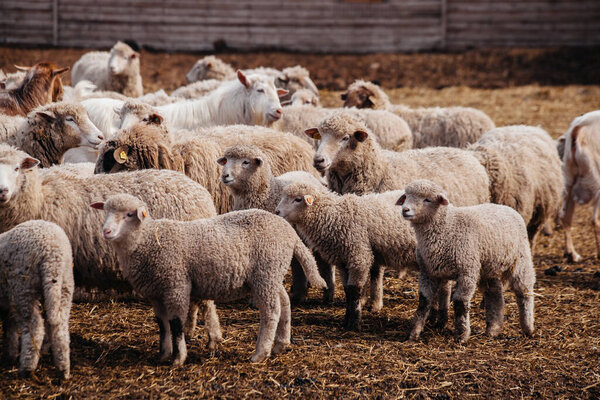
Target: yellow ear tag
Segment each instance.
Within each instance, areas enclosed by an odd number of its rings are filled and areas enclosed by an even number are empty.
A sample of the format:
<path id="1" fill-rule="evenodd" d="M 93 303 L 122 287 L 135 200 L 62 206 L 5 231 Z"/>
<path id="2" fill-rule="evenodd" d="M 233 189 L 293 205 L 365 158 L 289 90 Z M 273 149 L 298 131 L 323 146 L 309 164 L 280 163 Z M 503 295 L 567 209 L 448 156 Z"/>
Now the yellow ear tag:
<path id="1" fill-rule="evenodd" d="M 306 202 L 308 205 L 312 205 L 313 201 L 313 198 L 308 196 L 306 197 L 305 198 Z"/>
<path id="2" fill-rule="evenodd" d="M 123 160 L 127 160 L 127 153 L 126 155 L 125 151 L 122 150 L 119 155 L 120 159 Z"/>
<path id="3" fill-rule="evenodd" d="M 142 212 L 143 217 L 146 218 L 147 217 L 147 213 L 145 209 L 143 209 Z"/>
<path id="4" fill-rule="evenodd" d="M 322 139 L 321 138 L 321 136 L 319 132 L 315 132 L 313 135 L 313 139 L 318 140 Z"/>

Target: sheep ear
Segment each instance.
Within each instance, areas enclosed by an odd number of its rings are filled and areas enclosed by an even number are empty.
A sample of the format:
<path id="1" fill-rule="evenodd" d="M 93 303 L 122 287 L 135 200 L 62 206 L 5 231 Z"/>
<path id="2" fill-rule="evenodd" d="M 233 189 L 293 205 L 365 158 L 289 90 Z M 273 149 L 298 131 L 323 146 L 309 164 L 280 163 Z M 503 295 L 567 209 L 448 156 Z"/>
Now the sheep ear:
<path id="1" fill-rule="evenodd" d="M 406 199 L 406 195 L 404 193 L 398 200 L 396 203 L 397 206 L 402 206 L 404 203 Z"/>
<path id="2" fill-rule="evenodd" d="M 365 131 L 357 130 L 359 131 L 355 131 L 354 134 L 355 139 L 359 142 L 363 142 L 367 139 L 368 135 Z"/>
<path id="3" fill-rule="evenodd" d="M 137 210 L 137 216 L 140 221 L 142 221 L 146 218 L 148 217 L 148 213 L 145 207 L 139 207 Z"/>
<path id="4" fill-rule="evenodd" d="M 29 170 L 39 165 L 40 161 L 34 158 L 30 157 L 27 157 L 21 161 L 20 168 L 22 170 Z"/>
<path id="5" fill-rule="evenodd" d="M 52 71 L 52 76 L 57 76 L 65 73 L 70 70 L 70 67 L 65 67 L 63 68 L 62 68 L 55 70 Z"/>
<path id="6" fill-rule="evenodd" d="M 448 205 L 449 203 L 447 197 L 443 194 L 439 194 L 438 197 L 438 201 L 440 205 Z"/>
<path id="7" fill-rule="evenodd" d="M 342 93 L 341 96 L 340 94 L 341 100 L 345 101 L 347 98 L 347 94 L 348 96 L 347 91 L 346 93 Z"/>
<path id="8" fill-rule="evenodd" d="M 279 97 L 281 97 L 286 95 L 290 92 L 288 90 L 280 88 L 277 88 L 277 93 Z"/>
<path id="9" fill-rule="evenodd" d="M 311 206 L 313 204 L 314 200 L 314 198 L 310 195 L 304 195 L 304 201 L 306 205 Z"/>
<path id="10" fill-rule="evenodd" d="M 237 75 L 238 79 L 246 88 L 250 88 L 251 85 L 245 74 L 240 70 L 237 70 Z"/>
<path id="11" fill-rule="evenodd" d="M 0 89 L 6 89 L 6 83 L 4 81 L 0 81 Z"/>
<path id="12" fill-rule="evenodd" d="M 132 59 L 138 58 L 140 54 L 138 52 L 134 52 L 130 57 Z"/>
<path id="13" fill-rule="evenodd" d="M 17 65 L 15 63 L 14 67 L 19 71 L 26 72 L 30 70 L 32 68 L 30 67 L 23 66 Z"/>
<path id="14" fill-rule="evenodd" d="M 91 204 L 90 203 L 90 207 L 94 209 L 100 210 L 104 210 L 104 207 L 105 203 L 103 202 L 96 202 Z"/>
<path id="15" fill-rule="evenodd" d="M 373 96 L 375 95 L 369 95 L 367 98 L 372 104 L 375 108 L 377 105 L 377 99 Z"/>
<path id="16" fill-rule="evenodd" d="M 221 158 L 217 159 L 217 163 L 222 166 L 225 166 L 227 162 L 227 158 L 225 157 L 219 157 Z"/>
<path id="17" fill-rule="evenodd" d="M 282 107 L 283 106 L 287 106 L 291 104 L 293 102 L 290 100 L 285 101 L 281 102 Z M 0 81 L 0 85 L 2 84 Z"/>
<path id="18" fill-rule="evenodd" d="M 263 159 L 259 157 L 255 157 L 257 158 L 254 158 L 255 165 L 259 167 L 263 165 Z"/>
<path id="19" fill-rule="evenodd" d="M 38 111 L 37 114 L 40 117 L 45 120 L 49 122 L 53 122 L 56 118 L 55 114 L 50 111 L 43 110 L 45 111 Z"/>
<path id="20" fill-rule="evenodd" d="M 113 156 L 116 162 L 120 164 L 125 164 L 123 163 L 127 162 L 128 157 L 124 147 L 120 147 L 116 149 L 115 149 L 113 153 Z"/>
<path id="21" fill-rule="evenodd" d="M 161 125 L 163 121 L 163 117 L 161 115 L 154 113 L 149 115 L 148 120 L 151 124 L 160 125 Z"/>
<path id="22" fill-rule="evenodd" d="M 307 136 L 311 138 L 316 140 L 320 140 L 321 138 L 321 136 L 317 128 L 311 128 L 304 131 Z"/>
<path id="23" fill-rule="evenodd" d="M 288 75 L 283 74 L 279 74 L 281 75 L 278 75 L 277 79 L 282 82 L 284 83 L 288 83 L 289 81 L 289 77 L 286 76 Z"/>
<path id="24" fill-rule="evenodd" d="M 122 109 L 119 107 L 114 107 L 113 110 L 114 113 L 118 115 L 120 115 Z"/>

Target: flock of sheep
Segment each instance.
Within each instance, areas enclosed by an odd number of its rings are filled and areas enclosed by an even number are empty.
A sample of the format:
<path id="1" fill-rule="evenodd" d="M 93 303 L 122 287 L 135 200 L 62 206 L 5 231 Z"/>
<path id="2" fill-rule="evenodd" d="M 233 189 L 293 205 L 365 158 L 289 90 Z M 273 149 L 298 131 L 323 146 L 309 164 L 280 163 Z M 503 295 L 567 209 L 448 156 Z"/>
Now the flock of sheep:
<path id="1" fill-rule="evenodd" d="M 497 127 L 483 111 L 462 107 L 414 109 L 392 104 L 383 90 L 370 82 L 355 81 L 342 96 L 344 109 L 320 108 L 317 88 L 304 68 L 237 70 L 211 55 L 198 61 L 186 76 L 190 84 L 174 91 L 143 94 L 139 53 L 120 41 L 108 52 L 89 52 L 72 66 L 72 87 L 63 85 L 60 77 L 68 70 L 46 62 L 6 75 L 0 71 L 0 253 L 0 312 L 3 322 L 3 356 L 13 363 L 19 358 L 19 373 L 26 375 L 35 370 L 41 353 L 50 346 L 56 366 L 64 379 L 70 376 L 68 320 L 75 287 L 134 293 L 152 303 L 159 329 L 161 360 L 184 364 L 187 354 L 185 337 L 192 335 L 201 309 L 212 351 L 222 339 L 215 303 L 249 296 L 260 313 L 260 326 L 253 362 L 259 362 L 290 345 L 291 306 L 303 303 L 309 285 L 323 289 L 323 302 L 333 301 L 336 268 L 347 298 L 344 329 L 359 330 L 363 306 L 374 312 L 382 309 L 384 270 L 419 271 L 419 299 L 410 338 L 417 341 L 428 318 L 439 329 L 447 323 L 449 302 L 453 300 L 456 341 L 466 342 L 470 334 L 469 312 L 475 289 L 482 289 L 486 311 L 486 333 L 493 338 L 502 330 L 505 284 L 515 292 L 523 333 L 534 333 L 534 269 L 531 255 L 538 234 L 559 218 L 565 230 L 565 254 L 573 261 L 579 261 L 570 233 L 575 203 L 596 202 L 593 223 L 600 250 L 600 110 L 578 117 L 557 143 L 541 127 L 519 126 Z M 291 300 L 282 282 L 291 266 L 292 280 Z"/>

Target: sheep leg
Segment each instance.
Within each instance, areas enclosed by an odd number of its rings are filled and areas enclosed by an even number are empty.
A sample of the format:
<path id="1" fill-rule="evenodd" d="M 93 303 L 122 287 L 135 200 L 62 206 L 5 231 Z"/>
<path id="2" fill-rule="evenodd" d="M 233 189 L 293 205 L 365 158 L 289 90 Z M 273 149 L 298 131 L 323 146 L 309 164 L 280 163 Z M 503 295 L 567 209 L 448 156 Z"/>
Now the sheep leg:
<path id="1" fill-rule="evenodd" d="M 292 306 L 296 306 L 304 301 L 306 297 L 308 289 L 308 282 L 302 267 L 297 260 L 293 258 L 291 263 L 292 273 L 292 287 L 291 289 L 292 293 L 291 302 Z"/>
<path id="2" fill-rule="evenodd" d="M 196 302 L 191 302 L 190 305 L 184 329 L 184 332 L 187 337 L 192 337 L 192 336 L 197 325 L 197 318 L 199 306 Z"/>
<path id="3" fill-rule="evenodd" d="M 503 323 L 504 298 L 503 293 L 503 285 L 499 279 L 491 279 L 486 282 L 484 290 L 484 294 L 486 310 L 486 336 L 495 337 L 501 332 Z"/>
<path id="4" fill-rule="evenodd" d="M 21 305 L 20 309 L 19 322 L 22 337 L 21 350 L 19 362 L 19 376 L 28 377 L 36 368 L 39 361 L 41 348 L 44 337 L 44 322 L 42 317 L 39 303 L 35 301 L 35 304 Z"/>
<path id="5" fill-rule="evenodd" d="M 385 267 L 376 264 L 370 271 L 371 276 L 370 287 L 370 295 L 371 299 L 370 312 L 378 312 L 382 309 L 383 305 L 383 281 L 384 277 Z"/>
<path id="6" fill-rule="evenodd" d="M 280 300 L 277 289 L 273 288 L 266 288 L 261 292 L 253 291 L 254 302 L 259 309 L 260 321 L 259 331 L 255 353 L 251 357 L 251 362 L 261 362 L 270 356 L 281 314 L 281 307 Z M 269 291 L 268 289 L 274 289 Z"/>
<path id="7" fill-rule="evenodd" d="M 595 235 L 597 254 L 597 258 L 600 258 L 600 199 L 598 199 L 595 204 L 594 206 L 593 219 L 593 226 Z"/>
<path id="8" fill-rule="evenodd" d="M 315 252 L 314 254 L 317 264 L 319 272 L 327 284 L 327 288 L 323 290 L 323 304 L 330 304 L 333 302 L 335 291 L 335 268 L 323 259 L 319 254 Z"/>
<path id="9" fill-rule="evenodd" d="M 156 304 L 154 307 L 155 315 L 155 319 L 159 327 L 160 335 L 159 349 L 160 353 L 160 361 L 161 363 L 169 360 L 172 355 L 173 351 L 171 333 L 170 325 L 164 309 L 161 305 Z"/>
<path id="10" fill-rule="evenodd" d="M 471 301 L 476 289 L 476 282 L 478 282 L 478 277 L 470 276 L 460 276 L 457 281 L 456 290 L 452 297 L 454 306 L 455 320 L 455 340 L 459 343 L 466 343 L 470 336 L 471 331 L 470 324 L 470 315 Z"/>
<path id="11" fill-rule="evenodd" d="M 433 310 L 431 318 L 433 325 L 434 329 L 442 331 L 445 327 L 448 319 L 448 311 L 450 300 L 452 285 L 452 281 L 441 282 L 438 287 L 437 294 L 437 302 L 433 304 Z"/>
<path id="12" fill-rule="evenodd" d="M 183 322 L 188 313 L 182 313 L 169 320 L 170 329 L 171 329 L 173 352 L 174 359 L 173 362 L 173 366 L 183 365 L 187 357 L 187 350 L 185 341 L 185 337 L 183 329 Z"/>
<path id="13" fill-rule="evenodd" d="M 510 284 L 512 289 L 516 296 L 519 310 L 521 328 L 526 336 L 531 336 L 534 331 L 534 297 L 535 271 L 530 261 L 526 261 L 526 264 L 518 265 L 516 266 L 515 271 L 510 279 Z"/>
<path id="14" fill-rule="evenodd" d="M 18 357 L 19 351 L 19 339 L 18 326 L 13 315 L 11 315 L 10 311 L 7 310 L 2 312 L 3 328 L 3 346 L 2 353 L 4 361 L 11 364 L 11 365 L 15 363 Z"/>
<path id="15" fill-rule="evenodd" d="M 208 300 L 203 302 L 204 313 L 203 313 L 205 326 L 209 339 L 207 346 L 210 351 L 213 352 L 217 349 L 218 344 L 223 341 L 220 325 L 219 319 L 216 311 L 216 307 L 213 300 Z"/>
<path id="16" fill-rule="evenodd" d="M 414 341 L 418 340 L 426 323 L 428 316 L 430 312 L 435 294 L 438 292 L 440 284 L 439 280 L 428 276 L 421 270 L 419 278 L 419 302 L 418 307 L 413 317 L 411 334 L 410 332 L 409 340 Z"/>
<path id="17" fill-rule="evenodd" d="M 62 379 L 69 379 L 70 375 L 70 347 L 69 324 L 69 320 L 72 303 L 72 290 L 63 288 L 61 295 L 60 321 L 58 326 L 54 327 L 51 325 L 47 332 L 50 337 L 51 346 L 54 364 L 60 372 Z"/>
<path id="18" fill-rule="evenodd" d="M 277 354 L 282 352 L 291 344 L 291 310 L 289 297 L 284 287 L 282 285 L 279 290 L 279 296 L 281 312 L 276 332 L 273 353 Z"/>
<path id="19" fill-rule="evenodd" d="M 571 192 L 572 190 L 571 188 L 567 188 L 567 191 L 564 197 L 564 204 L 563 209 L 561 213 L 561 222 L 564 230 L 565 244 L 565 248 L 564 252 L 569 262 L 573 262 L 575 263 L 581 261 L 581 256 L 575 251 L 571 232 L 571 228 L 573 220 L 575 207 L 575 203 Z"/>
<path id="20" fill-rule="evenodd" d="M 344 287 L 346 296 L 346 312 L 344 322 L 344 329 L 355 331 L 359 331 L 361 322 L 362 311 L 361 302 L 361 298 L 369 273 L 369 269 L 364 268 L 359 264 L 348 268 L 348 274 L 347 285 Z"/>

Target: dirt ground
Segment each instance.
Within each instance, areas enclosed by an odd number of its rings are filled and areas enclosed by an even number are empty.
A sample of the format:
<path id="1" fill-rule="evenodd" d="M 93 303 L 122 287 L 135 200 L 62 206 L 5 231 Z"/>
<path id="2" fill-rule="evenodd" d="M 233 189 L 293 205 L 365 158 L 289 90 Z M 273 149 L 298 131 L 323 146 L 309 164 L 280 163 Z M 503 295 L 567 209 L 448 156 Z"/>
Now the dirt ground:
<path id="1" fill-rule="evenodd" d="M 195 398 L 202 397 L 239 398 L 285 397 L 370 398 L 600 398 L 600 265 L 597 259 L 591 224 L 591 206 L 578 208 L 573 238 L 584 262 L 568 265 L 562 257 L 562 233 L 559 229 L 550 237 L 542 236 L 535 249 L 536 285 L 536 332 L 532 338 L 523 337 L 519 328 L 517 310 L 513 293 L 507 293 L 503 335 L 492 340 L 484 336 L 485 313 L 474 305 L 471 317 L 473 337 L 465 347 L 452 342 L 452 323 L 442 333 L 426 330 L 420 343 L 407 342 L 411 317 L 417 306 L 417 279 L 413 273 L 404 279 L 386 277 L 384 308 L 378 315 L 365 311 L 362 333 L 348 333 L 340 329 L 344 311 L 343 290 L 338 284 L 335 302 L 330 308 L 322 306 L 317 291 L 311 291 L 308 303 L 293 310 L 291 350 L 256 366 L 247 360 L 254 350 L 259 314 L 244 301 L 218 306 L 225 341 L 214 356 L 205 348 L 206 340 L 201 329 L 188 342 L 188 362 L 177 369 L 158 363 L 158 332 L 150 307 L 141 301 L 74 304 L 71 318 L 72 380 L 59 383 L 48 355 L 43 358 L 33 379 L 18 379 L 16 367 L 0 367 L 0 398 Z M 378 79 L 389 91 L 391 100 L 415 106 L 462 105 L 477 107 L 489 114 L 499 126 L 509 124 L 541 125 L 556 138 L 565 131 L 573 117 L 600 107 L 599 55 L 573 50 L 513 50 L 448 54 L 373 55 L 381 67 L 371 76 L 367 56 L 298 55 L 283 53 L 253 54 L 227 54 L 222 57 L 238 66 L 271 65 L 278 67 L 299 63 L 308 67 L 322 91 L 324 106 L 340 106 L 339 91 L 354 78 Z M 157 54 L 144 52 L 142 58 L 146 90 L 177 88 L 198 54 Z M 83 50 L 22 50 L 0 47 L 0 69 L 15 63 L 30 64 L 47 58 L 69 66 L 82 54 Z M 544 274 L 547 269 L 558 266 L 563 269 L 554 276 Z M 480 304 L 481 294 L 477 294 L 474 304 Z M 549 65 L 535 60 L 554 60 Z"/>

